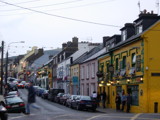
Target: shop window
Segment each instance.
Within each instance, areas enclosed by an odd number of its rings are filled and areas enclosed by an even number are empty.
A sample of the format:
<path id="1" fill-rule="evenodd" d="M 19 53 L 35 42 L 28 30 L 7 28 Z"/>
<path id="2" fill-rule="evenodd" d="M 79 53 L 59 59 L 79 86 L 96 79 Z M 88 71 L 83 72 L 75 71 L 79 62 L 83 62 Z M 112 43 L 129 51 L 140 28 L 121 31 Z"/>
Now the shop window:
<path id="1" fill-rule="evenodd" d="M 139 93 L 138 95 L 139 91 L 139 86 L 137 85 L 131 85 L 127 87 L 127 93 L 131 94 L 132 98 L 132 103 L 130 104 L 137 106 L 139 105 Z"/>

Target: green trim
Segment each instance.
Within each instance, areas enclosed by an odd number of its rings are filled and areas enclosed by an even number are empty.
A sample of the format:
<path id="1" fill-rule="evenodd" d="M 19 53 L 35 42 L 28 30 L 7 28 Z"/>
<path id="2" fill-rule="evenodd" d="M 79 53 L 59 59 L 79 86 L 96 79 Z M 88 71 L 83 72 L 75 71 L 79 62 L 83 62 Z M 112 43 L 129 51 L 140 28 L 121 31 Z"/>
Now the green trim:
<path id="1" fill-rule="evenodd" d="M 120 53 L 115 55 L 114 54 L 114 59 L 115 61 L 116 56 L 119 56 L 118 58 L 120 59 Z"/>
<path id="2" fill-rule="evenodd" d="M 137 55 L 138 53 L 138 47 L 134 47 L 136 48 L 129 49 L 129 57 L 131 53 L 131 50 L 137 49 L 136 50 Z"/>
<path id="3" fill-rule="evenodd" d="M 122 54 L 127 53 L 127 58 L 128 56 L 128 51 L 123 51 L 125 52 L 121 52 L 121 57 L 122 59 Z M 126 55 L 125 54 L 125 56 L 126 56 Z"/>

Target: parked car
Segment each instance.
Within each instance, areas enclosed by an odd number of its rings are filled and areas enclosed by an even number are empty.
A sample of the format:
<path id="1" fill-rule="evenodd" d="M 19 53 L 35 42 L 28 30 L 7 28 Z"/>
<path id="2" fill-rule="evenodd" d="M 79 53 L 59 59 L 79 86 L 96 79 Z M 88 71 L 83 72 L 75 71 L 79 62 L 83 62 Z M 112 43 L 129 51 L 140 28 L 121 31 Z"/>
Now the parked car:
<path id="1" fill-rule="evenodd" d="M 5 99 L 6 107 L 6 108 L 9 114 L 10 113 L 20 113 L 21 112 L 25 113 L 25 104 L 23 100 L 19 97 L 14 97 L 16 96 L 12 97 L 9 97 Z"/>
<path id="2" fill-rule="evenodd" d="M 64 93 L 64 89 L 53 89 L 53 88 L 49 90 L 48 93 L 48 99 L 52 101 L 54 101 L 56 96 L 57 96 L 58 93 Z"/>
<path id="3" fill-rule="evenodd" d="M 37 95 L 41 97 L 43 92 L 46 90 L 43 88 L 38 88 L 37 91 Z"/>
<path id="4" fill-rule="evenodd" d="M 78 110 L 87 109 L 88 110 L 89 109 L 95 111 L 97 107 L 97 105 L 96 101 L 92 100 L 90 96 L 77 96 L 75 100 L 76 101 L 72 103 L 72 107 L 77 109 Z"/>
<path id="5" fill-rule="evenodd" d="M 7 120 L 8 118 L 7 110 L 5 106 L 5 100 L 3 96 L 4 95 L 0 95 L 0 119 L 3 120 Z"/>
<path id="6" fill-rule="evenodd" d="M 19 88 L 20 88 L 24 89 L 24 85 L 21 83 L 20 83 L 16 86 Z"/>
<path id="7" fill-rule="evenodd" d="M 75 98 L 79 95 L 71 95 L 66 101 L 66 106 L 72 108 L 72 102 L 75 102 Z"/>
<path id="8" fill-rule="evenodd" d="M 42 98 L 47 99 L 48 99 L 48 91 L 50 90 L 44 90 L 44 91 L 41 96 Z"/>
<path id="9" fill-rule="evenodd" d="M 55 102 L 60 103 L 60 100 L 64 94 L 65 93 L 58 93 L 57 96 L 55 96 L 54 100 Z"/>
<path id="10" fill-rule="evenodd" d="M 8 92 L 5 97 L 10 96 L 19 96 L 20 95 L 18 91 L 10 91 L 12 92 Z"/>
<path id="11" fill-rule="evenodd" d="M 11 83 L 13 82 L 7 84 L 8 86 L 9 91 L 17 91 L 18 90 L 17 85 L 16 83 Z"/>
<path id="12" fill-rule="evenodd" d="M 61 97 L 60 98 L 60 104 L 66 105 L 64 104 L 66 104 L 66 100 L 70 97 L 70 94 L 65 94 Z"/>
<path id="13" fill-rule="evenodd" d="M 27 89 L 28 89 L 29 85 L 29 83 L 25 83 L 24 87 Z"/>

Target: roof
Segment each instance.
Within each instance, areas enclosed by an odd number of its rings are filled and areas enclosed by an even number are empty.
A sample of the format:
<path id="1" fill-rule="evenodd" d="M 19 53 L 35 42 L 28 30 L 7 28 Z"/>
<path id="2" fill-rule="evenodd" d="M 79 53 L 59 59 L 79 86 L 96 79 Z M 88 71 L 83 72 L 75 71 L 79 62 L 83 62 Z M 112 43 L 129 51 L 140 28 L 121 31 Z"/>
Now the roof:
<path id="1" fill-rule="evenodd" d="M 105 47 L 99 51 L 84 61 L 85 62 L 95 59 L 101 55 L 105 53 L 106 53 L 106 47 Z"/>
<path id="2" fill-rule="evenodd" d="M 103 48 L 103 44 L 100 44 L 100 45 L 94 48 L 88 52 L 85 53 L 74 61 L 73 60 L 73 64 L 71 65 L 83 63 L 84 61 L 99 51 Z"/>

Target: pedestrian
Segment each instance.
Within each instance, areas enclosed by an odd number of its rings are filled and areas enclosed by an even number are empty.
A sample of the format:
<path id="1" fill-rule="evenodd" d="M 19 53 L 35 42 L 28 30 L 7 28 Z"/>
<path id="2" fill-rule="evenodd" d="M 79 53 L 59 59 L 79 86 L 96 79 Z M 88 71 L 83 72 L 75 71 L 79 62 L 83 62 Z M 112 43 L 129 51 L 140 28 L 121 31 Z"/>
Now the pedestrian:
<path id="1" fill-rule="evenodd" d="M 127 99 L 127 108 L 126 112 L 129 113 L 130 111 L 130 107 L 132 102 L 132 98 L 130 94 L 128 92 Z"/>
<path id="2" fill-rule="evenodd" d="M 125 93 L 123 91 L 121 99 L 122 103 L 122 109 L 120 110 L 124 111 L 124 109 L 126 102 L 127 99 Z"/>
<path id="3" fill-rule="evenodd" d="M 97 107 L 99 107 L 99 104 L 101 100 L 101 97 L 98 91 L 97 96 Z"/>
<path id="4" fill-rule="evenodd" d="M 36 101 L 36 94 L 35 90 L 33 86 L 33 82 L 31 82 L 29 83 L 28 92 L 28 99 L 26 107 L 26 113 L 25 114 L 29 115 L 30 113 L 30 106 L 34 107 L 32 108 L 40 109 L 40 107 L 39 107 L 34 104 Z"/>
<path id="5" fill-rule="evenodd" d="M 121 98 L 119 94 L 117 93 L 115 100 L 116 106 L 116 110 L 120 110 Z"/>
<path id="6" fill-rule="evenodd" d="M 96 91 L 93 91 L 92 95 L 92 99 L 96 101 L 97 99 L 97 95 Z"/>
<path id="7" fill-rule="evenodd" d="M 102 94 L 101 93 L 102 100 L 103 108 L 106 108 L 106 104 L 105 106 L 106 102 L 106 92 L 104 90 Z"/>

